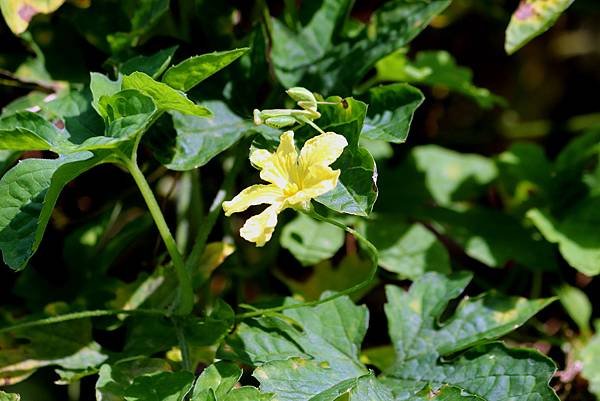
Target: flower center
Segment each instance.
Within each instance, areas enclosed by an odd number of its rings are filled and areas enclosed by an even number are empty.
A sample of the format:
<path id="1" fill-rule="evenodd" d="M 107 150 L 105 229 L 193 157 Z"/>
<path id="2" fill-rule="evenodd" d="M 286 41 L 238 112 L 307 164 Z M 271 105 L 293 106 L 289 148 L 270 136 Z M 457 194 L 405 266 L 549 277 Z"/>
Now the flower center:
<path id="1" fill-rule="evenodd" d="M 295 194 L 299 191 L 299 187 L 297 184 L 293 183 L 288 183 L 284 189 L 284 191 L 283 191 L 285 196 L 291 196 Z"/>

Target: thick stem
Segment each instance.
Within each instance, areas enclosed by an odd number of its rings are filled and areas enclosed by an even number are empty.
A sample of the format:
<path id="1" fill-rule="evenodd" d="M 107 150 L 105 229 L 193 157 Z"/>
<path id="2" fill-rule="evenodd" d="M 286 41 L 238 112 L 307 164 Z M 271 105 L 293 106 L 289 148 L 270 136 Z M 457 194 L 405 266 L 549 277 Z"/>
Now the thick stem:
<path id="1" fill-rule="evenodd" d="M 145 177 L 137 165 L 134 161 L 127 161 L 126 166 L 136 183 L 143 197 L 152 216 L 173 263 L 179 283 L 179 301 L 176 312 L 179 315 L 187 315 L 191 313 L 193 306 L 193 292 L 191 278 L 189 273 L 185 266 L 183 258 L 179 251 L 175 240 L 172 235 L 157 201 Z"/>

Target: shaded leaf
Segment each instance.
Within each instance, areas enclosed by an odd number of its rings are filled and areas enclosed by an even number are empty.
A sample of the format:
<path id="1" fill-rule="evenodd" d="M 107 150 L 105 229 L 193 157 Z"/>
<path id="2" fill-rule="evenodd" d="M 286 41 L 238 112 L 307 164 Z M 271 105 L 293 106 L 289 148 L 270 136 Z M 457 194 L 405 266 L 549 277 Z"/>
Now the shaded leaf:
<path id="1" fill-rule="evenodd" d="M 39 368 L 54 365 L 71 370 L 85 369 L 98 366 L 108 358 L 101 351 L 100 345 L 92 340 L 92 327 L 89 319 L 76 320 L 33 329 L 18 330 L 10 333 L 0 335 L 0 384 L 11 384 L 22 380 Z"/>
<path id="2" fill-rule="evenodd" d="M 184 401 L 185 397 L 192 387 L 194 376 L 191 372 L 180 371 L 178 372 L 163 372 L 136 377 L 128 388 L 124 391 L 124 399 L 127 401 Z"/>
<path id="3" fill-rule="evenodd" d="M 586 198 L 566 212 L 561 219 L 556 219 L 548 213 L 538 209 L 532 209 L 526 215 L 540 231 L 547 241 L 558 244 L 560 252 L 569 264 L 586 275 L 593 276 L 600 273 L 600 234 L 597 229 L 600 218 L 600 210 L 599 206 L 600 198 Z"/>
<path id="4" fill-rule="evenodd" d="M 579 353 L 579 358 L 583 364 L 582 372 L 582 376 L 588 380 L 590 384 L 589 385 L 590 392 L 596 395 L 596 397 L 600 397 L 600 330 L 597 330 L 597 332 Z"/>
<path id="5" fill-rule="evenodd" d="M 282 232 L 280 239 L 281 245 L 288 250 L 305 266 L 313 265 L 330 258 L 343 246 L 345 237 L 345 232 L 340 228 L 324 222 L 317 221 L 301 213 L 292 221 L 285 226 Z"/>
<path id="6" fill-rule="evenodd" d="M 85 171 L 101 162 L 101 158 L 95 157 L 89 152 L 79 152 L 53 160 L 33 159 L 23 160 L 4 175 L 0 180 L 0 198 L 3 202 L 3 206 L 0 212 L 0 245 L 5 263 L 13 269 L 18 270 L 24 268 L 29 259 L 38 248 L 55 203 L 64 185 Z"/>
<path id="7" fill-rule="evenodd" d="M 120 73 L 124 75 L 128 75 L 137 71 L 145 73 L 154 79 L 156 79 L 166 70 L 170 63 L 177 48 L 177 46 L 173 46 L 162 50 L 148 56 L 140 55 L 127 60 L 120 66 Z"/>
<path id="8" fill-rule="evenodd" d="M 481 107 L 488 108 L 498 104 L 502 106 L 506 103 L 504 99 L 493 94 L 487 89 L 476 86 L 473 82 L 473 74 L 469 68 L 459 66 L 451 54 L 445 51 L 422 51 L 417 53 L 414 62 L 407 59 L 405 51 L 400 50 L 382 59 L 376 64 L 377 74 L 375 79 L 380 82 L 395 81 L 406 82 L 444 88 L 453 92 L 462 94 L 475 100 Z"/>
<path id="9" fill-rule="evenodd" d="M 584 335 L 588 335 L 591 333 L 590 322 L 592 315 L 592 305 L 585 292 L 576 287 L 571 286 L 567 284 L 563 284 L 560 288 L 556 289 L 555 292 L 559 300 L 569 315 L 578 326 L 580 330 Z"/>
<path id="10" fill-rule="evenodd" d="M 383 215 L 366 223 L 366 235 L 379 251 L 379 265 L 387 270 L 398 274 L 401 278 L 416 279 L 428 271 L 437 271 L 441 273 L 449 273 L 451 269 L 450 258 L 446 249 L 434 234 L 420 224 L 408 224 L 393 216 Z"/>
<path id="11" fill-rule="evenodd" d="M 187 92 L 204 80 L 220 70 L 224 68 L 240 57 L 250 49 L 246 48 L 240 48 L 227 51 L 209 53 L 189 58 L 176 65 L 169 68 L 163 76 L 162 81 L 175 89 Z"/>
<path id="12" fill-rule="evenodd" d="M 212 111 L 213 115 L 209 118 L 205 118 L 177 113 L 172 113 L 173 123 L 176 133 L 174 139 L 167 129 L 150 134 L 149 143 L 153 150 L 155 155 L 160 162 L 170 169 L 180 171 L 190 170 L 204 165 L 217 155 L 232 146 L 249 130 L 253 129 L 253 123 L 248 120 L 244 120 L 232 112 L 222 101 L 210 101 L 202 103 Z"/>
<path id="13" fill-rule="evenodd" d="M 327 291 L 341 291 L 359 283 L 367 279 L 371 274 L 374 267 L 371 261 L 366 259 L 361 259 L 357 253 L 352 253 L 345 256 L 338 264 L 334 264 L 329 260 L 322 261 L 314 266 L 313 271 L 309 278 L 302 281 L 298 281 L 281 274 L 277 275 L 293 292 L 306 300 L 318 300 L 323 293 Z M 378 281 L 375 280 L 363 289 L 352 294 L 352 299 L 360 299 L 377 285 Z"/>

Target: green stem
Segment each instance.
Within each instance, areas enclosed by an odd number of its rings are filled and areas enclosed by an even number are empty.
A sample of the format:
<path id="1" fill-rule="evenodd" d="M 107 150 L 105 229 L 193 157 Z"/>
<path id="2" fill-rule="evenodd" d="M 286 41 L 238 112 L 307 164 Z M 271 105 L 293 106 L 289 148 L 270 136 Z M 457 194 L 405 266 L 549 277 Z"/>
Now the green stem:
<path id="1" fill-rule="evenodd" d="M 320 215 L 312 209 L 305 213 L 319 221 L 325 222 L 341 228 L 352 235 L 365 247 L 373 266 L 370 274 L 366 279 L 355 285 L 323 299 L 290 305 L 283 305 L 278 307 L 263 309 L 259 309 L 249 312 L 237 315 L 236 320 L 241 320 L 249 318 L 256 317 L 267 314 L 275 314 L 282 311 L 292 309 L 315 306 L 321 304 L 332 301 L 340 297 L 354 293 L 363 289 L 370 285 L 375 278 L 378 266 L 378 252 L 375 246 L 365 237 L 357 231 L 336 220 Z"/>
<path id="2" fill-rule="evenodd" d="M 196 236 L 193 247 L 186 261 L 186 267 L 190 272 L 195 270 L 200 263 L 201 258 L 206 246 L 207 239 L 219 216 L 222 211 L 221 205 L 226 198 L 230 196 L 238 174 L 246 160 L 242 153 L 247 151 L 247 146 L 246 142 L 242 142 L 238 146 L 234 155 L 234 164 L 230 170 L 226 172 L 225 179 L 221 187 L 217 193 L 209 209 L 207 216 L 204 218 Z"/>
<path id="3" fill-rule="evenodd" d="M 193 306 L 193 293 L 191 277 L 188 271 L 185 267 L 184 261 L 179 251 L 175 240 L 172 235 L 157 201 L 145 177 L 135 161 L 127 161 L 125 164 L 136 183 L 145 201 L 152 216 L 173 263 L 179 283 L 179 303 L 176 313 L 179 315 L 187 315 L 191 313 Z"/>
<path id="4" fill-rule="evenodd" d="M 177 319 L 173 319 L 173 323 L 175 328 L 176 333 L 182 358 L 182 366 L 184 370 L 188 371 L 193 372 L 193 367 L 191 363 L 189 346 L 185 338 L 184 330 Z"/>
<path id="5" fill-rule="evenodd" d="M 96 317 L 112 316 L 124 314 L 129 315 L 163 316 L 165 316 L 167 311 L 154 309 L 135 309 L 131 310 L 96 310 L 76 312 L 62 315 L 55 316 L 37 320 L 20 323 L 6 327 L 0 328 L 0 333 L 54 324 L 74 320 Z"/>

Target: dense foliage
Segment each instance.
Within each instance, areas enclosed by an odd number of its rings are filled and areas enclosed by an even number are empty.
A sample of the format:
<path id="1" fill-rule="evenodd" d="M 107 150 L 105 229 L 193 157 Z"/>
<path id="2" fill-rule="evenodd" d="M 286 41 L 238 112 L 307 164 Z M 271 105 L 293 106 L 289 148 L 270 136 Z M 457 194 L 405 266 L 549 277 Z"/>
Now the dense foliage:
<path id="1" fill-rule="evenodd" d="M 327 0 L 246 1 L 172 0 L 0 0 L 0 248 L 4 265 L 0 270 L 0 400 L 195 401 L 517 401 L 600 400 L 600 321 L 592 300 L 600 270 L 600 116 L 591 95 L 599 80 L 600 5 L 594 0 L 399 0 L 377 1 Z"/>

